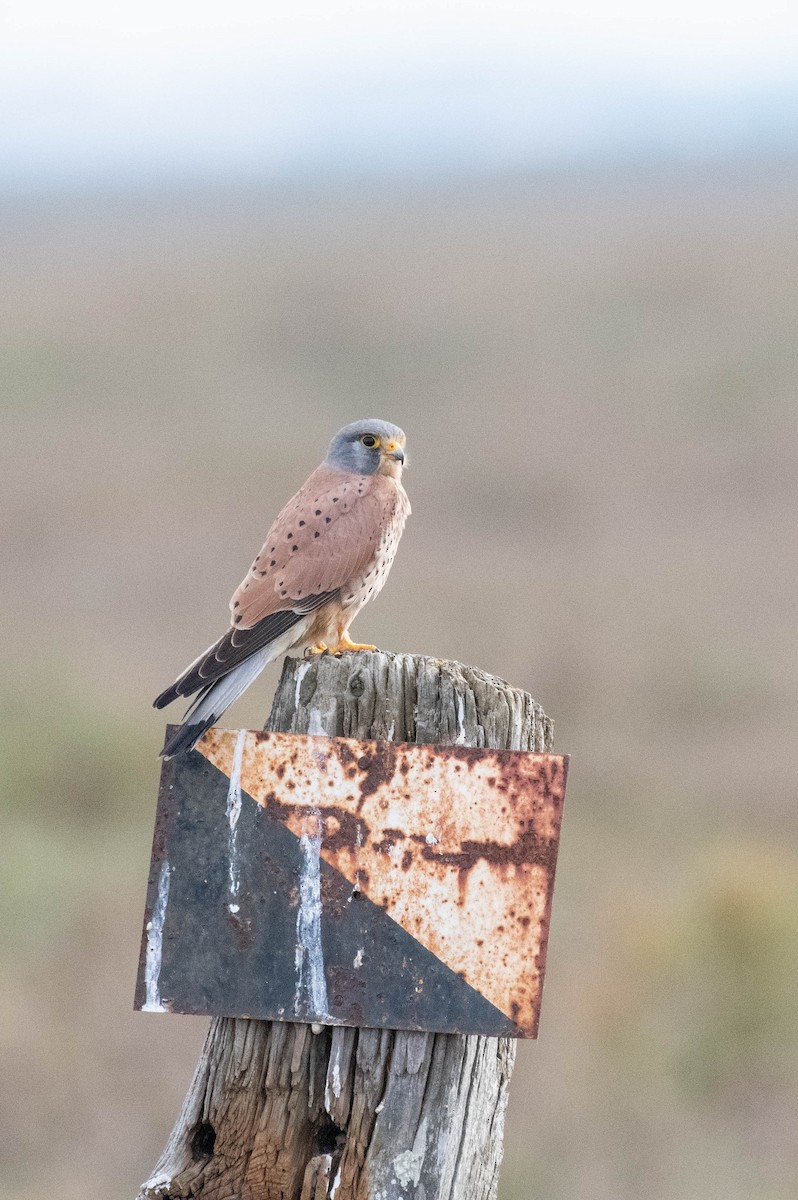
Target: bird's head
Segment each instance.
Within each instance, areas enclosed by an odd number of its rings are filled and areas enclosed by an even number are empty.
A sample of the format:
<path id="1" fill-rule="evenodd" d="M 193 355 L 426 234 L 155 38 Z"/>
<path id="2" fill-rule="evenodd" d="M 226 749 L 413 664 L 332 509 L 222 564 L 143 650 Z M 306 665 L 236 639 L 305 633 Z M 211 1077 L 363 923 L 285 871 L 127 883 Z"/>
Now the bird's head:
<path id="1" fill-rule="evenodd" d="M 399 480 L 405 460 L 405 434 L 400 428 L 388 422 L 376 419 L 365 419 L 348 424 L 336 434 L 330 445 L 325 465 L 357 475 L 384 474 Z"/>

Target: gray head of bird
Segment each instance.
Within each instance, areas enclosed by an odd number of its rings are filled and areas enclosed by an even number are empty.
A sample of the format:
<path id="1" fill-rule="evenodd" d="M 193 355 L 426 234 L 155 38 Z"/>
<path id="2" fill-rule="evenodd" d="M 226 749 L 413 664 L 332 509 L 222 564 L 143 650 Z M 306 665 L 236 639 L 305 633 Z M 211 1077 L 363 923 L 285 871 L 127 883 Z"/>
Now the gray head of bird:
<path id="1" fill-rule="evenodd" d="M 340 430 L 332 440 L 325 462 L 326 466 L 358 475 L 384 474 L 399 479 L 405 462 L 405 434 L 398 426 L 379 419 L 365 419 L 351 423 Z"/>

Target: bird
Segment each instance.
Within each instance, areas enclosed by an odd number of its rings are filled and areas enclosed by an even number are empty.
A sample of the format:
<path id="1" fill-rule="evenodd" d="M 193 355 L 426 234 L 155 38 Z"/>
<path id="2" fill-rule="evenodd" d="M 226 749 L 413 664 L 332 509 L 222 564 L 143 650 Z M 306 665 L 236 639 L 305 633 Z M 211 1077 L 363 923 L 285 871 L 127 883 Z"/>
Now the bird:
<path id="1" fill-rule="evenodd" d="M 290 651 L 318 654 L 377 649 L 374 645 L 355 643 L 349 638 L 348 629 L 360 609 L 383 589 L 411 508 L 402 483 L 406 438 L 400 427 L 379 419 L 364 419 L 346 425 L 332 439 L 326 457 L 283 508 L 271 526 L 262 547 L 230 601 L 230 629 L 194 660 L 154 702 L 154 708 L 162 709 L 180 697 L 196 696 L 179 727 L 167 739 L 160 756 L 170 759 L 188 751 L 252 683 L 268 663 Z"/>

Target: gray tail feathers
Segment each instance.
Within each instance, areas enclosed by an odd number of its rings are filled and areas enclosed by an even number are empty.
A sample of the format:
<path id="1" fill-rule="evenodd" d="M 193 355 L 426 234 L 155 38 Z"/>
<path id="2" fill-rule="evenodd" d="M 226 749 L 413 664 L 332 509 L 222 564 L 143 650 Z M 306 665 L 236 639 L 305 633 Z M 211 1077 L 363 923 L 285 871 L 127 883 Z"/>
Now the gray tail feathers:
<path id="1" fill-rule="evenodd" d="M 161 753 L 162 757 L 170 758 L 192 749 L 203 733 L 216 723 L 227 708 L 242 695 L 271 659 L 270 648 L 266 647 L 235 667 L 226 675 L 212 683 L 199 694 L 186 713 L 182 724 L 167 741 Z"/>

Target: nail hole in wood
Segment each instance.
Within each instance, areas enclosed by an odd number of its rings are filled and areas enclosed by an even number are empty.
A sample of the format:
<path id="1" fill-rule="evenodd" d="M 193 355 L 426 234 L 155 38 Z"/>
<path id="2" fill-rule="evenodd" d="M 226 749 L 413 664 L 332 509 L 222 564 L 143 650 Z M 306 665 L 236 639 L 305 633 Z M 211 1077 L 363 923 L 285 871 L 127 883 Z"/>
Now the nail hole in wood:
<path id="1" fill-rule="evenodd" d="M 206 1121 L 196 1126 L 191 1142 L 191 1150 L 194 1161 L 213 1156 L 216 1138 L 216 1133 L 212 1125 Z"/>

